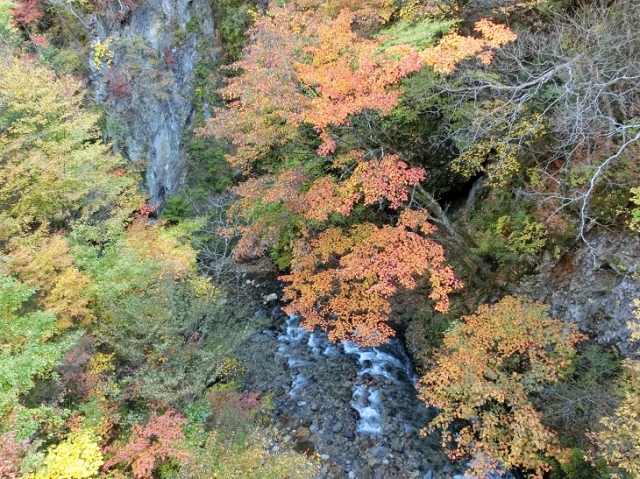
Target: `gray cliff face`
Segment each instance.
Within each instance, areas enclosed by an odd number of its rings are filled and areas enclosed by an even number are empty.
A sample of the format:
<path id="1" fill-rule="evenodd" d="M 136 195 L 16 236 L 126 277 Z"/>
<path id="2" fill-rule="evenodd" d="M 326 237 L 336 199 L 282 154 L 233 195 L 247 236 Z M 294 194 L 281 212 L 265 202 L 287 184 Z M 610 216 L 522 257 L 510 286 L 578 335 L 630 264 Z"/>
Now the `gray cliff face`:
<path id="1" fill-rule="evenodd" d="M 634 300 L 640 298 L 640 238 L 636 235 L 602 228 L 592 230 L 588 236 L 589 246 L 583 245 L 555 260 L 548 258 L 539 265 L 537 274 L 527 277 L 512 291 L 517 294 L 525 294 L 549 304 L 553 315 L 576 324 L 599 343 L 605 345 L 616 346 L 623 355 L 632 356 L 637 353 L 637 345 L 629 341 L 630 332 L 626 326 L 626 322 L 633 320 Z"/>
<path id="2" fill-rule="evenodd" d="M 193 110 L 192 101 L 195 87 L 194 68 L 204 55 L 215 55 L 212 48 L 200 48 L 203 39 L 214 39 L 214 23 L 209 3 L 205 0 L 144 0 L 133 10 L 126 9 L 118 12 L 110 12 L 94 19 L 94 46 L 97 42 L 108 43 L 110 52 L 98 64 L 92 59 L 91 65 L 96 101 L 107 108 L 107 133 L 115 148 L 131 161 L 139 162 L 145 174 L 146 191 L 150 196 L 150 204 L 162 206 L 169 195 L 179 187 L 184 177 L 185 165 L 184 133 L 190 129 Z"/>

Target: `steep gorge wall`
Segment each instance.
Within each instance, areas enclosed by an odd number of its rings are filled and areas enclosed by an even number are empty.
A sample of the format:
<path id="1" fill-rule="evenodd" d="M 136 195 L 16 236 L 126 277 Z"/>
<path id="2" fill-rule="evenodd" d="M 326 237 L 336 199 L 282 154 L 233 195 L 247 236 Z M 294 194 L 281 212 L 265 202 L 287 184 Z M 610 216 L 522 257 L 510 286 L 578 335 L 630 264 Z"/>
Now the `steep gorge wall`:
<path id="1" fill-rule="evenodd" d="M 640 237 L 629 232 L 606 228 L 594 228 L 587 237 L 589 245 L 577 244 L 575 248 L 559 258 L 546 257 L 539 265 L 535 274 L 524 277 L 518 285 L 514 285 L 511 292 L 517 294 L 524 294 L 550 305 L 552 315 L 573 322 L 600 344 L 615 347 L 625 356 L 632 356 L 638 352 L 638 345 L 629 341 L 630 332 L 625 323 L 633 319 L 634 300 L 640 299 Z"/>
<path id="2" fill-rule="evenodd" d="M 195 87 L 194 68 L 206 56 L 211 58 L 217 54 L 212 46 L 214 35 L 214 23 L 210 3 L 206 0 L 177 1 L 173 0 L 142 0 L 136 8 L 109 12 L 94 19 L 94 44 L 108 45 L 109 53 L 100 58 L 92 58 L 91 65 L 95 99 L 107 109 L 107 134 L 117 150 L 133 162 L 139 162 L 144 173 L 146 189 L 152 205 L 162 205 L 170 194 L 180 186 L 185 170 L 185 134 L 192 126 L 193 107 L 192 103 Z"/>

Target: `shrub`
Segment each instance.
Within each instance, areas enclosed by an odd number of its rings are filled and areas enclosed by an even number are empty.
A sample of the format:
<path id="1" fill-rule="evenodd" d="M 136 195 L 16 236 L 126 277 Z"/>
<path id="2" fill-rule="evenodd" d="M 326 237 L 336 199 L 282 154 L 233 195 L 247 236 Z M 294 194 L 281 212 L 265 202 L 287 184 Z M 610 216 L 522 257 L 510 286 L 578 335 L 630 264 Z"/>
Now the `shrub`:
<path id="1" fill-rule="evenodd" d="M 83 430 L 76 434 L 72 434 L 59 444 L 50 448 L 44 461 L 44 468 L 32 475 L 28 475 L 27 479 L 85 479 L 96 477 L 103 462 L 103 456 L 98 444 L 98 440 L 91 431 Z"/>
<path id="2" fill-rule="evenodd" d="M 170 459 L 183 461 L 190 457 L 187 453 L 176 448 L 185 438 L 181 427 L 188 423 L 186 419 L 173 410 L 169 409 L 159 417 L 156 411 L 152 411 L 149 420 L 146 425 L 133 425 L 132 436 L 126 446 L 108 446 L 105 451 L 115 453 L 104 463 L 103 472 L 108 470 L 117 464 L 122 463 L 131 468 L 136 479 L 151 478 L 153 472 L 161 463 Z"/>
<path id="3" fill-rule="evenodd" d="M 105 75 L 108 92 L 116 99 L 123 99 L 132 95 L 132 86 L 127 79 L 122 69 L 116 68 L 109 68 Z"/>

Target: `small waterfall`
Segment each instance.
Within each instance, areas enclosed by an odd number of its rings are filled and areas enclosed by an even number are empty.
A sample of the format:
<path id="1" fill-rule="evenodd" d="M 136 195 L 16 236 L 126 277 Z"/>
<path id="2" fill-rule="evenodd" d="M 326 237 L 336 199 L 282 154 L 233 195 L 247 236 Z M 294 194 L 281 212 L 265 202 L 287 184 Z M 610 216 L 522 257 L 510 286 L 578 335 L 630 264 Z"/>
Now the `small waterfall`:
<path id="1" fill-rule="evenodd" d="M 457 470 L 445 456 L 437 437 L 421 437 L 419 432 L 434 415 L 417 396 L 415 371 L 401 341 L 395 340 L 378 348 L 360 348 L 349 342 L 333 344 L 323 332 L 310 332 L 299 326 L 299 318 L 281 316 L 285 320 L 279 333 L 268 330 L 257 333 L 243 346 L 240 359 L 247 370 L 245 386 L 248 390 L 270 392 L 274 399 L 274 419 L 288 441 L 301 451 L 313 451 L 320 455 L 323 465 L 322 477 L 326 479 L 364 479 L 417 478 L 452 479 Z"/>
<path id="2" fill-rule="evenodd" d="M 404 433 L 409 431 L 418 432 L 419 426 L 415 424 L 415 416 L 397 407 L 394 402 L 416 394 L 413 389 L 417 380 L 415 372 L 401 342 L 396 339 L 383 346 L 375 348 L 360 348 L 349 342 L 343 342 L 337 345 L 330 342 L 323 332 L 309 332 L 300 326 L 298 317 L 292 316 L 287 318 L 285 332 L 278 336 L 278 356 L 284 358 L 289 369 L 292 373 L 292 379 L 288 394 L 292 399 L 298 398 L 313 381 L 314 372 L 323 358 L 335 358 L 341 355 L 356 358 L 356 373 L 352 380 L 352 391 L 349 403 L 357 419 L 355 433 L 369 435 L 383 435 L 392 428 L 399 429 Z"/>

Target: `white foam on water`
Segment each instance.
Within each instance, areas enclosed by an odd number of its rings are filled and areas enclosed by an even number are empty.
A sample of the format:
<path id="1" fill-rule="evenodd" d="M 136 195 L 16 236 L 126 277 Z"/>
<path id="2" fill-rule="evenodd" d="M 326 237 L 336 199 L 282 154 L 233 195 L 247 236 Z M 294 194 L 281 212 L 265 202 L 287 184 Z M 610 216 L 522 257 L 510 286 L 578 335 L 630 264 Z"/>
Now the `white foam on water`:
<path id="1" fill-rule="evenodd" d="M 318 338 L 318 335 L 311 333 L 308 340 L 307 344 L 311 349 L 314 355 L 319 355 L 322 353 L 323 347 L 323 342 L 319 336 Z"/>
<path id="2" fill-rule="evenodd" d="M 412 372 L 410 370 L 408 357 L 406 363 L 391 354 L 381 351 L 377 348 L 370 348 L 362 349 L 349 342 L 343 342 L 344 353 L 357 356 L 358 364 L 364 368 L 357 373 L 359 377 L 365 374 L 369 374 L 373 376 L 381 376 L 398 383 L 398 375 L 393 373 L 394 371 L 398 373 L 401 372 L 408 376 L 411 380 L 414 380 Z"/>
<path id="3" fill-rule="evenodd" d="M 397 355 L 375 348 L 360 348 L 349 342 L 342 342 L 342 350 L 345 354 L 355 356 L 359 369 L 357 373 L 358 379 L 354 387 L 350 405 L 357 411 L 359 415 L 356 431 L 360 433 L 373 434 L 381 434 L 384 430 L 381 419 L 383 408 L 380 391 L 384 386 L 383 378 L 399 384 L 399 379 L 403 374 L 413 380 L 413 375 L 409 360 L 402 348 L 392 346 L 388 349 Z M 305 329 L 299 326 L 299 316 L 290 316 L 286 321 L 286 332 L 278 337 L 280 344 L 278 351 L 286 360 L 289 368 L 297 368 L 297 373 L 292 382 L 291 388 L 287 395 L 294 398 L 300 390 L 308 385 L 309 379 L 304 374 L 305 368 L 313 365 L 312 356 L 335 356 L 341 354 L 340 348 L 329 341 L 324 333 L 310 333 Z M 371 375 L 373 381 L 364 387 L 360 384 L 365 374 Z M 300 347 L 308 347 L 311 354 L 303 353 L 302 360 L 299 351 Z"/>
<path id="4" fill-rule="evenodd" d="M 361 433 L 378 434 L 382 433 L 383 429 L 379 421 L 382 404 L 380 397 L 379 391 L 375 390 L 367 391 L 357 384 L 354 389 L 353 398 L 350 404 L 359 413 L 359 419 L 356 430 Z M 367 401 L 362 401 L 363 396 Z"/>
<path id="5" fill-rule="evenodd" d="M 291 389 L 288 393 L 289 396 L 293 398 L 296 394 L 298 390 L 306 386 L 307 385 L 309 380 L 302 373 L 298 373 L 295 377 L 292 383 Z"/>
<path id="6" fill-rule="evenodd" d="M 287 363 L 290 368 L 297 368 L 307 366 L 311 364 L 309 361 L 302 360 L 289 357 L 288 359 L 287 357 Z"/>
<path id="7" fill-rule="evenodd" d="M 334 357 L 339 355 L 340 353 L 338 349 L 339 348 L 337 348 L 331 344 L 327 345 L 329 346 L 326 346 L 323 352 L 324 355 L 330 357 Z"/>
<path id="8" fill-rule="evenodd" d="M 367 374 L 373 378 L 373 383 L 369 384 L 366 392 L 358 383 L 354 388 L 351 405 L 359 413 L 360 417 L 357 427 L 358 432 L 377 434 L 382 433 L 384 428 L 381 422 L 381 414 L 383 409 L 379 391 L 385 385 L 376 378 L 384 378 L 397 384 L 401 382 L 401 377 L 405 376 L 415 384 L 417 378 L 414 372 L 409 359 L 400 343 L 392 343 L 384 347 L 395 354 L 384 351 L 379 348 L 360 348 L 350 342 L 343 342 L 342 344 L 345 354 L 356 356 L 360 369 L 356 375 L 360 378 Z M 405 429 L 409 428 L 414 429 L 409 425 L 405 423 Z M 362 401 L 364 396 L 367 401 Z"/>

